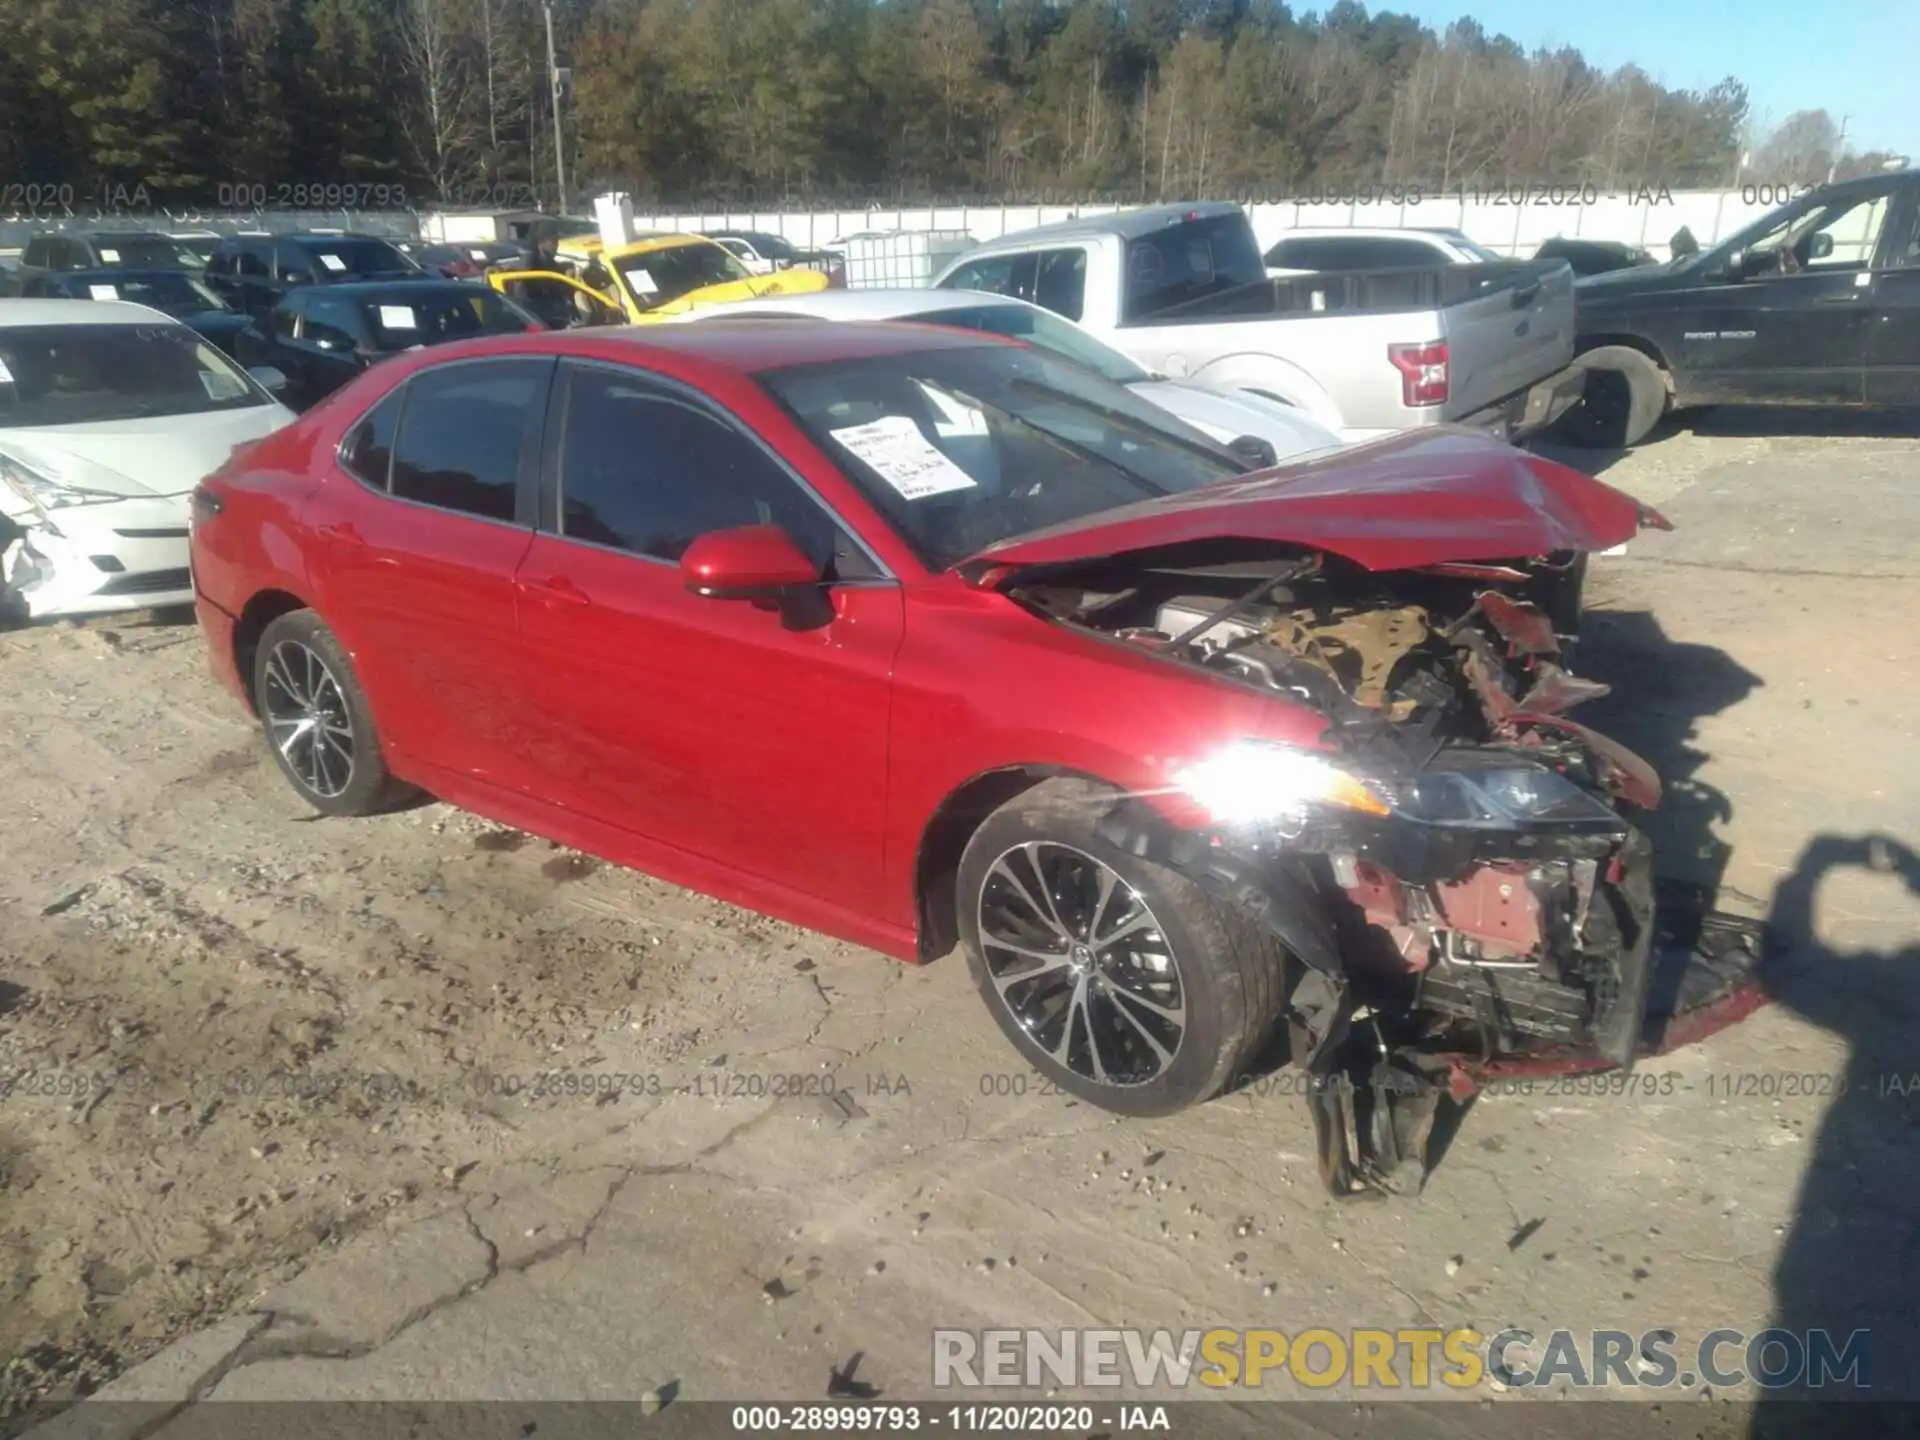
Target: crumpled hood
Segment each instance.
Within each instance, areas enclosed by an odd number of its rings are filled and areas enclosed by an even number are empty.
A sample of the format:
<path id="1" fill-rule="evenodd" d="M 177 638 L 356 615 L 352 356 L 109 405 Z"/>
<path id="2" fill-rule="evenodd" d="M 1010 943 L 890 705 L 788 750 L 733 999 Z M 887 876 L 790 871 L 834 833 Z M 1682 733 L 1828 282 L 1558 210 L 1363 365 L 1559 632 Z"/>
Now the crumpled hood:
<path id="1" fill-rule="evenodd" d="M 1377 571 L 1417 568 L 1447 562 L 1508 560 L 1559 551 L 1599 552 L 1627 542 L 1644 525 L 1670 529 L 1665 519 L 1630 496 L 1580 472 L 1472 431 L 1448 427 L 1408 432 L 1182 493 L 1136 503 L 998 542 L 962 563 L 968 568 L 1067 563 L 1194 541 L 1233 538 L 1277 541 L 1330 552 Z"/>
<path id="2" fill-rule="evenodd" d="M 69 426 L 0 429 L 0 450 L 55 480 L 80 488 L 134 498 L 177 495 L 188 491 L 226 460 L 234 446 L 262 438 L 294 420 L 293 413 L 277 403 L 235 410 Z"/>

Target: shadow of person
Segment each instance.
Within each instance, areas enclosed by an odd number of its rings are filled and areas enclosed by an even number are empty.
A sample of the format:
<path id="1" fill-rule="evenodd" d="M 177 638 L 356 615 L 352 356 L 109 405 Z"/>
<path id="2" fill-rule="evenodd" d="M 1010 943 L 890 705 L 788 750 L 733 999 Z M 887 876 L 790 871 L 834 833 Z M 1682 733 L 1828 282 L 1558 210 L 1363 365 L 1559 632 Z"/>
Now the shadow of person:
<path id="1" fill-rule="evenodd" d="M 1920 1394 L 1920 1185 L 1920 975 L 1920 938 L 1893 949 L 1842 951 L 1821 941 L 1815 931 L 1814 906 L 1822 884 L 1837 871 L 1859 869 L 1900 876 L 1911 894 L 1920 895 L 1920 855 L 1892 837 L 1823 834 L 1811 841 L 1776 894 L 1768 924 L 1774 942 L 1758 973 L 1773 1001 L 1849 1044 L 1843 1087 L 1830 1104 L 1808 1159 L 1790 1230 L 1774 1268 L 1774 1326 L 1804 1339 L 1811 1332 L 1825 1332 L 1832 1352 L 1842 1356 L 1853 1333 L 1866 1331 L 1859 1387 L 1832 1378 L 1822 1391 L 1799 1385 L 1782 1389 L 1752 1409 L 1752 1437 L 1916 1433 L 1912 1403 Z M 1865 1405 L 1862 1400 L 1902 1401 L 1905 1418 Z M 1812 1398 L 1850 1401 L 1816 1408 L 1804 1403 Z"/>
<path id="2" fill-rule="evenodd" d="M 1719 648 L 1670 640 L 1657 617 L 1648 611 L 1595 610 L 1587 611 L 1570 665 L 1580 676 L 1610 685 L 1610 693 L 1579 707 L 1573 718 L 1623 743 L 1651 764 L 1663 783 L 1660 807 L 1642 820 L 1655 847 L 1657 873 L 1663 878 L 1698 888 L 1710 902 L 1717 899 L 1732 848 L 1713 829 L 1733 818 L 1732 800 L 1699 777 L 1710 756 L 1699 744 L 1699 721 L 1734 707 L 1765 682 Z"/>

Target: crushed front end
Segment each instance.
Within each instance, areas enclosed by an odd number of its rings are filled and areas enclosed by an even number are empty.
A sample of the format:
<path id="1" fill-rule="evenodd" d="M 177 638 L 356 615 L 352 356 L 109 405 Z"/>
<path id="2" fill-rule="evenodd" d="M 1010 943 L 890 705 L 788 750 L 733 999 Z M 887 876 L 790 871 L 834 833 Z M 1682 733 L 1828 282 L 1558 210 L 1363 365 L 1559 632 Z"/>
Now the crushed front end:
<path id="1" fill-rule="evenodd" d="M 1116 557 L 1020 587 L 1021 599 L 1056 618 L 1269 691 L 1326 719 L 1321 747 L 1310 750 L 1246 739 L 1185 766 L 1177 785 L 1211 820 L 1179 828 L 1140 796 L 1121 803 L 1106 820 L 1109 838 L 1172 863 L 1215 890 L 1259 909 L 1299 963 L 1289 982 L 1290 1061 L 1307 1069 L 1325 1179 L 1336 1192 L 1417 1189 L 1437 1102 L 1479 1063 L 1571 1049 L 1594 1065 L 1631 1066 L 1639 1044 L 1655 937 L 1652 853 L 1634 818 L 1660 802 L 1658 777 L 1632 752 L 1564 717 L 1570 706 L 1606 692 L 1566 668 L 1579 614 L 1585 556 L 1570 553 L 1378 574 L 1324 553 L 1264 546 Z"/>

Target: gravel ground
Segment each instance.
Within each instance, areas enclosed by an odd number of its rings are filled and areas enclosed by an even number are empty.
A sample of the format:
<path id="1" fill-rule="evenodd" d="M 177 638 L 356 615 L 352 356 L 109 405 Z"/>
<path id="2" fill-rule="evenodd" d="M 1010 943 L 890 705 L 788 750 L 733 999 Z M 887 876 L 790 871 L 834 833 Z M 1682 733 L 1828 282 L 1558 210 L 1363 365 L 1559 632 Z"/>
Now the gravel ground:
<path id="1" fill-rule="evenodd" d="M 1869 835 L 1916 841 L 1920 772 L 1915 720 L 1920 438 L 1844 421 L 1839 435 L 1769 433 L 1720 416 L 1619 459 L 1604 476 L 1663 508 L 1681 527 L 1600 564 L 1584 669 L 1618 686 L 1587 718 L 1641 746 L 1677 787 L 1659 832 L 1665 869 L 1721 886 L 1723 903 L 1795 926 L 1803 968 L 1776 1008 L 1661 1063 L 1681 1087 L 1661 1098 L 1492 1096 L 1472 1107 L 1420 1200 L 1339 1207 L 1316 1189 L 1306 1113 L 1290 1095 L 1242 1095 L 1172 1120 L 1123 1124 L 1030 1087 L 971 993 L 958 958 L 915 970 L 432 804 L 371 820 L 315 822 L 278 778 L 250 724 L 210 679 L 196 630 L 166 617 L 47 626 L 0 635 L 0 1075 L 15 1076 L 0 1122 L 0 1409 L 78 1396 L 208 1323 L 247 1313 L 328 1258 L 449 1218 L 483 1264 L 458 1297 L 582 1251 L 597 1223 L 606 1267 L 634 1261 L 664 1234 L 723 1316 L 733 1287 L 757 1304 L 771 1279 L 824 1307 L 812 1331 L 782 1320 L 780 1345 L 862 1348 L 925 1381 L 925 1329 L 956 1312 L 1022 1324 L 1298 1322 L 1667 1326 L 1863 1323 L 1902 1334 L 1916 1217 L 1915 1100 L 1872 1105 L 1841 1098 L 1906 1067 L 1920 865 L 1901 882 Z M 511 1218 L 528 1187 L 575 1205 L 580 1222 L 547 1240 Z M 1759 1072 L 1828 1076 L 1805 1093 L 1715 1094 L 1722 1077 Z M 642 1196 L 654 1184 L 692 1186 L 706 1198 L 650 1226 Z M 451 1394 L 482 1383 L 416 1356 L 410 1373 Z M 586 1348 L 546 1383 L 601 1394 Z M 778 1366 L 735 1356 L 716 1373 L 773 1385 Z M 368 1367 L 425 1311 L 356 1350 Z M 1853 1245 L 1899 1256 L 1863 1279 Z"/>

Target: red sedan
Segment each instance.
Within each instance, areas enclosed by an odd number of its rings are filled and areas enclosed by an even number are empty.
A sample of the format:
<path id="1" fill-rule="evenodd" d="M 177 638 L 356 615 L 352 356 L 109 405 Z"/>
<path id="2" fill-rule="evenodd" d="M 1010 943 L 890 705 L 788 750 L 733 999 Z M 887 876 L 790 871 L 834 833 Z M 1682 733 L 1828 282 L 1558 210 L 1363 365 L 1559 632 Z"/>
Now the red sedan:
<path id="1" fill-rule="evenodd" d="M 1630 818 L 1660 793 L 1646 764 L 1562 714 L 1598 689 L 1561 668 L 1587 552 L 1617 546 L 1660 517 L 1588 476 L 1463 431 L 1397 437 L 1247 476 L 1230 453 L 1120 388 L 1049 354 L 969 331 L 786 321 L 493 337 L 398 357 L 222 467 L 196 494 L 192 573 L 213 667 L 253 710 L 288 782 L 326 815 L 368 814 L 415 790 L 661 877 L 915 961 L 964 945 L 985 1004 L 1027 1061 L 1070 1092 L 1124 1114 L 1168 1113 L 1231 1086 L 1278 1036 L 1307 1072 L 1331 1182 L 1382 1180 L 1417 1157 L 1436 1056 L 1577 1048 L 1629 1065 L 1646 999 L 1651 902 L 1648 850 Z"/>

